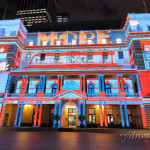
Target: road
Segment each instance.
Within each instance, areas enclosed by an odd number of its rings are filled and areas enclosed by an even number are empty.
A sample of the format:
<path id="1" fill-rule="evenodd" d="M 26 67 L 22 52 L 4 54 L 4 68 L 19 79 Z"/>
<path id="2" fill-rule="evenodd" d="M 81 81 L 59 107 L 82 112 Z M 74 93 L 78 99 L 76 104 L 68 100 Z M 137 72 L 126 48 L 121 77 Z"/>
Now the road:
<path id="1" fill-rule="evenodd" d="M 149 150 L 150 146 L 150 134 L 149 135 L 149 140 L 141 138 L 142 139 L 135 139 L 124 134 L 97 133 L 69 132 L 0 132 L 0 150 L 6 150 L 4 149 L 11 150 L 131 150 Z M 142 137 L 146 136 L 144 133 Z"/>

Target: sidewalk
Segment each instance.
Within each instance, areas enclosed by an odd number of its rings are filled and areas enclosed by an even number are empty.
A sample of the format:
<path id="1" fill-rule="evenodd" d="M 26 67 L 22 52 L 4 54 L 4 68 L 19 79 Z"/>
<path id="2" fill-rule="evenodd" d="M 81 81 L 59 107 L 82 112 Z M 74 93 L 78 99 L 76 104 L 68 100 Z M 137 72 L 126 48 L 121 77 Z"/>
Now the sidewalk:
<path id="1" fill-rule="evenodd" d="M 150 130 L 148 129 L 129 129 L 113 128 L 44 128 L 40 127 L 42 128 L 30 127 L 0 127 L 0 132 L 79 132 L 96 133 L 101 133 L 118 134 L 122 134 L 131 133 L 131 134 L 135 132 L 137 133 L 150 134 Z"/>

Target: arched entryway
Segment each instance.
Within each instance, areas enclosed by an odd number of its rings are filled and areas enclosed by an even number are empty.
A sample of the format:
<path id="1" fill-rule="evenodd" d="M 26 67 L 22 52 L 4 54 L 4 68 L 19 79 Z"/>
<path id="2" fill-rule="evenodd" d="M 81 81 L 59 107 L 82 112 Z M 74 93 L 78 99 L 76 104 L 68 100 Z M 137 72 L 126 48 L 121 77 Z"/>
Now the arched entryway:
<path id="1" fill-rule="evenodd" d="M 64 105 L 62 109 L 63 111 L 62 127 L 77 127 L 78 125 L 78 108 L 76 104 L 72 103 L 70 104 L 68 103 Z"/>

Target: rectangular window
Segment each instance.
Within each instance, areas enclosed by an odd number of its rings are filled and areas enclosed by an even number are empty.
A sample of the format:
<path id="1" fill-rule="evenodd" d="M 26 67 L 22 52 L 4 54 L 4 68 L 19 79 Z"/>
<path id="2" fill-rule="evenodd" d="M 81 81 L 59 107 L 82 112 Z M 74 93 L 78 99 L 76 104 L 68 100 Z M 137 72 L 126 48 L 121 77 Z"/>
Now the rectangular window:
<path id="1" fill-rule="evenodd" d="M 102 39 L 102 44 L 106 44 L 107 43 L 107 39 Z"/>
<path id="2" fill-rule="evenodd" d="M 47 41 L 43 41 L 42 44 L 43 46 L 47 45 Z"/>
<path id="3" fill-rule="evenodd" d="M 118 51 L 118 58 L 120 59 L 124 59 L 123 51 Z"/>
<path id="4" fill-rule="evenodd" d="M 95 109 L 93 108 L 89 108 L 89 123 L 95 123 L 96 122 L 95 117 Z"/>
<path id="5" fill-rule="evenodd" d="M 122 43 L 122 39 L 121 38 L 117 38 L 116 41 L 118 43 Z"/>
<path id="6" fill-rule="evenodd" d="M 40 60 L 43 61 L 45 60 L 45 53 L 41 53 L 41 57 Z"/>
<path id="7" fill-rule="evenodd" d="M 33 46 L 33 41 L 29 41 L 29 46 Z"/>
<path id="8" fill-rule="evenodd" d="M 60 53 L 55 53 L 55 62 L 56 64 L 59 63 L 60 55 Z"/>
<path id="9" fill-rule="evenodd" d="M 26 61 L 29 61 L 31 57 L 31 54 L 27 54 L 26 59 Z"/>
<path id="10" fill-rule="evenodd" d="M 76 45 L 76 40 L 73 39 L 72 41 L 72 45 Z"/>
<path id="11" fill-rule="evenodd" d="M 109 108 L 105 109 L 107 110 L 107 116 L 108 124 L 113 123 L 113 109 Z"/>
<path id="12" fill-rule="evenodd" d="M 88 56 L 87 57 L 88 63 L 91 63 L 93 60 L 93 52 L 88 52 Z"/>
<path id="13" fill-rule="evenodd" d="M 103 52 L 103 59 L 108 59 L 108 52 Z"/>
<path id="14" fill-rule="evenodd" d="M 56 45 L 61 45 L 61 40 L 56 40 Z"/>
<path id="15" fill-rule="evenodd" d="M 87 42 L 87 44 L 92 44 L 92 40 L 90 39 L 88 39 Z"/>

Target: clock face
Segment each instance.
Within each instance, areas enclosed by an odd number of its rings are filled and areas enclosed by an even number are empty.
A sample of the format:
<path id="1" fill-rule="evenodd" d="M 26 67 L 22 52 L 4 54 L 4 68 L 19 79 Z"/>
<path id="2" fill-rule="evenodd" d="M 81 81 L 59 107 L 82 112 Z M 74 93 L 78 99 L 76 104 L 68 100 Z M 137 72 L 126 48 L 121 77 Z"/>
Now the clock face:
<path id="1" fill-rule="evenodd" d="M 144 51 L 150 51 L 150 45 L 144 45 Z"/>

